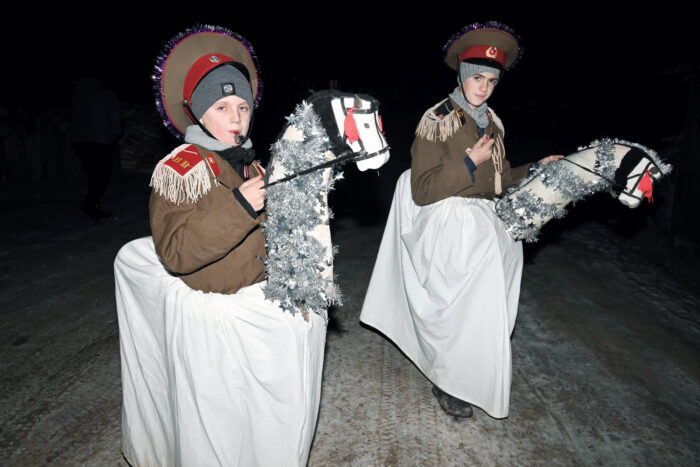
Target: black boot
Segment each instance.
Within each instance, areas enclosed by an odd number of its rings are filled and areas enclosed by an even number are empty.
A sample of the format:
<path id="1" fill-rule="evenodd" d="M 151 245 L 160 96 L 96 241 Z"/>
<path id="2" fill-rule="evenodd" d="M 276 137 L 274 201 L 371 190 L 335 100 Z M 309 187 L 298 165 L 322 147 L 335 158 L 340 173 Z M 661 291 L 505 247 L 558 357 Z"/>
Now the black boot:
<path id="1" fill-rule="evenodd" d="M 454 417 L 461 418 L 470 418 L 473 414 L 473 410 L 470 404 L 448 394 L 435 385 L 432 385 L 432 392 L 437 399 L 442 409 L 448 414 Z"/>

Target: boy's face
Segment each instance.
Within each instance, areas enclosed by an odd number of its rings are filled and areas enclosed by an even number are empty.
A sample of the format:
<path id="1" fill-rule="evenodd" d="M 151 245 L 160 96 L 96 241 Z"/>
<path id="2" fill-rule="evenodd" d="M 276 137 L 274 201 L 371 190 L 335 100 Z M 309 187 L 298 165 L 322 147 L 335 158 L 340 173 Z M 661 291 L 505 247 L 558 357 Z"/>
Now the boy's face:
<path id="1" fill-rule="evenodd" d="M 217 101 L 202 115 L 201 122 L 208 131 L 218 140 L 230 146 L 239 146 L 238 138 L 242 138 L 247 134 L 250 122 L 251 114 L 251 110 L 250 106 L 246 101 L 235 95 L 231 95 L 222 98 Z"/>
<path id="2" fill-rule="evenodd" d="M 498 81 L 498 77 L 495 73 L 484 71 L 471 76 L 463 82 L 463 87 L 468 105 L 473 109 L 474 109 L 487 101 L 492 94 Z"/>

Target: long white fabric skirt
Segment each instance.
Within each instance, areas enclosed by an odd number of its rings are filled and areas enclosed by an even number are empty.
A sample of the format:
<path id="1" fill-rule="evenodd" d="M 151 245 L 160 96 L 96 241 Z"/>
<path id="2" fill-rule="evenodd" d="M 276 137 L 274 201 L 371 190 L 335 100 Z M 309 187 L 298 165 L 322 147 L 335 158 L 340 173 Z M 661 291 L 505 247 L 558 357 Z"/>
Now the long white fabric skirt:
<path id="1" fill-rule="evenodd" d="M 324 320 L 313 312 L 308 323 L 299 314 L 292 316 L 265 299 L 260 283 L 246 288 L 231 296 L 192 290 L 179 279 L 169 275 L 160 263 L 150 236 L 130 242 L 122 247 L 115 260 L 116 294 L 120 336 L 123 400 L 122 423 L 122 449 L 127 460 L 135 466 L 169 466 L 306 465 L 316 424 L 319 405 L 326 328 Z"/>
<path id="2" fill-rule="evenodd" d="M 423 207 L 415 205 L 411 193 L 409 169 L 398 180 L 388 220 L 360 318 L 362 322 L 380 331 L 395 343 L 433 383 L 449 394 L 482 408 L 491 416 L 499 418 L 508 416 L 511 379 L 511 358 L 510 337 L 517 314 L 522 266 L 522 245 L 512 240 L 495 214 L 493 201 L 454 197 Z"/>

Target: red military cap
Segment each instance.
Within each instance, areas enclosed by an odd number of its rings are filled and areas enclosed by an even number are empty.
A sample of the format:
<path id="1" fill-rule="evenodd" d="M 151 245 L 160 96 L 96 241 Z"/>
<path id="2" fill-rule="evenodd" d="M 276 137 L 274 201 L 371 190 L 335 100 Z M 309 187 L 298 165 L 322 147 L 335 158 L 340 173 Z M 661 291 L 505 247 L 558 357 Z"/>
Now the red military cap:
<path id="1" fill-rule="evenodd" d="M 503 69 L 511 69 L 522 55 L 523 50 L 519 43 L 521 39 L 507 26 L 497 22 L 490 22 L 485 24 L 474 23 L 463 28 L 451 38 L 443 48 L 445 61 L 452 69 L 457 70 L 460 62 L 472 58 L 488 59 L 499 63 Z"/>
<path id="2" fill-rule="evenodd" d="M 222 27 L 206 25 L 198 25 L 177 35 L 168 42 L 164 51 L 158 58 L 153 78 L 155 82 L 156 102 L 166 127 L 179 138 L 183 138 L 187 126 L 193 123 L 183 104 L 185 99 L 189 99 L 197 84 L 208 72 L 224 63 L 231 62 L 243 65 L 249 76 L 255 105 L 257 105 L 261 97 L 262 83 L 259 77 L 259 68 L 257 58 L 250 43 L 236 33 Z"/>

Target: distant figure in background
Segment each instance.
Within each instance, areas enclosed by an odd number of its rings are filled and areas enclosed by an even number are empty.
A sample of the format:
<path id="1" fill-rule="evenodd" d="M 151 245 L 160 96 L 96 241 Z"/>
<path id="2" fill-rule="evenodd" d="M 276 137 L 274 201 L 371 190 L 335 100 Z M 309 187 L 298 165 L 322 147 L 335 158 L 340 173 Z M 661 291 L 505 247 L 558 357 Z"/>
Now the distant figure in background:
<path id="1" fill-rule="evenodd" d="M 112 158 L 121 128 L 121 111 L 119 102 L 113 92 L 100 80 L 92 78 L 79 78 L 72 81 L 73 89 L 71 100 L 72 117 L 71 122 L 70 140 L 74 151 L 80 160 L 88 179 L 88 189 L 80 211 L 94 221 L 104 218 L 109 217 L 110 213 L 102 210 L 100 204 L 111 178 L 112 172 Z"/>

